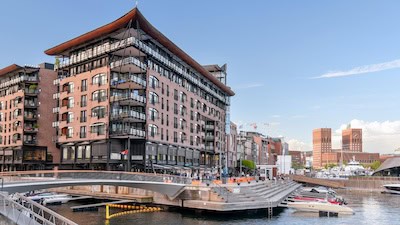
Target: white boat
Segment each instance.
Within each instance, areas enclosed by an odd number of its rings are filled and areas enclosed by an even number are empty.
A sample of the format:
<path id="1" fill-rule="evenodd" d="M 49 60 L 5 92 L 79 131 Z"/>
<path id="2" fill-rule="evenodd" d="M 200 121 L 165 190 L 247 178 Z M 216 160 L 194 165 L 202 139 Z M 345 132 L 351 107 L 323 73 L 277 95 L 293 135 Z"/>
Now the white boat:
<path id="1" fill-rule="evenodd" d="M 62 204 L 66 203 L 71 200 L 72 196 L 68 195 L 53 195 L 55 196 L 48 197 L 43 199 L 42 202 L 43 205 L 54 204 Z"/>
<path id="2" fill-rule="evenodd" d="M 65 198 L 69 196 L 70 197 L 69 195 L 65 194 L 48 193 L 39 193 L 41 194 L 37 194 L 32 196 L 28 196 L 27 198 L 37 202 L 41 202 L 48 198 Z"/>
<path id="3" fill-rule="evenodd" d="M 400 194 L 400 184 L 386 184 L 388 185 L 383 185 L 384 189 L 385 187 L 385 192 L 393 194 Z"/>
<path id="4" fill-rule="evenodd" d="M 297 210 L 297 211 L 314 212 L 326 212 L 342 214 L 342 215 L 347 214 L 347 215 L 354 214 L 354 211 L 350 208 L 346 206 L 335 204 L 330 203 L 326 201 L 311 201 L 307 202 L 288 202 L 287 205 L 289 208 L 293 208 Z"/>

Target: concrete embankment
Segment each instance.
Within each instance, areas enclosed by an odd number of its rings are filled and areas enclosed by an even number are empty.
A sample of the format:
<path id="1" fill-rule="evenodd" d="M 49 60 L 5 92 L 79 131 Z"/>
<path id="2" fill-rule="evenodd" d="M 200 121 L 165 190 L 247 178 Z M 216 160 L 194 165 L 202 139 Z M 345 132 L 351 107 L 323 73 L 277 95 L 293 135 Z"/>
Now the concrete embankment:
<path id="1" fill-rule="evenodd" d="M 400 178 L 396 177 L 352 177 L 347 180 L 343 181 L 345 189 L 351 191 L 375 192 L 380 192 L 384 191 L 384 189 L 383 185 L 390 184 L 400 183 Z"/>

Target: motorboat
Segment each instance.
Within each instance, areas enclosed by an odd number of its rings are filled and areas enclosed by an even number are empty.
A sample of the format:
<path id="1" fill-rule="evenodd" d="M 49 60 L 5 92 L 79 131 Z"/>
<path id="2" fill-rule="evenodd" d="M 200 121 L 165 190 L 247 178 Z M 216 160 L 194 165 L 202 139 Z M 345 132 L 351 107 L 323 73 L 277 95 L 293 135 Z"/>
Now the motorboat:
<path id="1" fill-rule="evenodd" d="M 302 202 L 319 201 L 323 201 L 326 199 L 321 198 L 309 197 L 299 196 L 295 196 L 295 197 L 291 199 L 295 202 Z M 332 204 L 344 204 L 344 201 L 343 201 L 339 199 L 333 198 L 329 198 L 325 200 Z"/>
<path id="2" fill-rule="evenodd" d="M 55 198 L 61 198 L 61 199 L 69 197 L 70 199 L 71 197 L 72 196 L 65 194 L 59 194 L 48 192 L 44 192 L 46 193 L 41 193 L 30 196 L 27 197 L 27 198 L 36 202 L 42 202 L 46 199 L 50 198 L 54 199 Z"/>
<path id="3" fill-rule="evenodd" d="M 383 192 L 387 193 L 396 194 L 400 194 L 400 184 L 386 184 L 388 185 L 383 185 L 383 186 L 385 189 L 385 191 Z"/>
<path id="4" fill-rule="evenodd" d="M 313 212 L 321 212 L 336 213 L 339 215 L 349 215 L 354 214 L 354 211 L 350 208 L 346 206 L 337 204 L 333 204 L 327 201 L 310 201 L 306 202 L 289 202 L 287 203 L 287 207 L 292 208 L 298 211 Z"/>
<path id="5" fill-rule="evenodd" d="M 41 202 L 43 205 L 56 204 L 62 204 L 66 203 L 72 199 L 72 196 L 68 195 L 53 195 L 55 196 L 48 197 L 43 199 Z"/>

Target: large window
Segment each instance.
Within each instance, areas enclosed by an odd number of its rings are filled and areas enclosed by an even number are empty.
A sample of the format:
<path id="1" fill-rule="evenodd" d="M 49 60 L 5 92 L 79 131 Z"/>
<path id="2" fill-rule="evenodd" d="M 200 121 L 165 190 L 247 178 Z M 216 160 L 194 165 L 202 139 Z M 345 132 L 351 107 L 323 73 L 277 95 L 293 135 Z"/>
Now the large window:
<path id="1" fill-rule="evenodd" d="M 96 90 L 98 91 L 94 91 L 92 94 L 92 100 L 95 101 L 101 102 L 106 101 L 107 97 L 107 93 L 106 90 Z"/>
<path id="2" fill-rule="evenodd" d="M 87 119 L 86 110 L 84 110 L 80 112 L 80 122 L 82 123 L 87 121 Z"/>
<path id="3" fill-rule="evenodd" d="M 159 80 L 155 77 L 151 75 L 149 78 L 149 83 L 150 87 L 154 88 L 154 89 L 158 87 L 159 85 Z"/>
<path id="4" fill-rule="evenodd" d="M 149 95 L 150 98 L 149 99 L 150 103 L 154 105 L 155 104 L 159 102 L 159 98 L 157 94 L 153 92 L 150 92 Z"/>
<path id="5" fill-rule="evenodd" d="M 86 138 L 86 126 L 81 126 L 80 129 L 80 138 Z"/>
<path id="6" fill-rule="evenodd" d="M 92 125 L 91 126 L 91 133 L 99 135 L 104 135 L 105 133 L 105 123 L 96 123 Z"/>
<path id="7" fill-rule="evenodd" d="M 158 117 L 158 112 L 157 110 L 153 108 L 149 108 L 149 114 L 150 120 L 155 121 Z"/>
<path id="8" fill-rule="evenodd" d="M 105 74 L 103 73 L 99 74 L 98 74 L 92 77 L 92 84 L 95 85 L 103 85 L 107 83 L 107 78 Z"/>
<path id="9" fill-rule="evenodd" d="M 158 131 L 158 127 L 156 125 L 150 124 L 149 123 L 149 127 L 148 134 L 149 136 L 154 137 L 157 135 Z"/>
<path id="10" fill-rule="evenodd" d="M 106 114 L 106 108 L 103 106 L 98 106 L 100 107 L 96 107 L 92 109 L 92 111 L 91 116 L 93 117 L 97 117 L 98 119 L 103 118 L 105 118 Z"/>
<path id="11" fill-rule="evenodd" d="M 87 91 L 87 79 L 83 79 L 85 80 L 81 80 L 81 91 L 84 92 L 82 91 Z"/>
<path id="12" fill-rule="evenodd" d="M 68 99 L 67 108 L 73 108 L 74 106 L 74 98 L 73 97 L 69 97 Z"/>

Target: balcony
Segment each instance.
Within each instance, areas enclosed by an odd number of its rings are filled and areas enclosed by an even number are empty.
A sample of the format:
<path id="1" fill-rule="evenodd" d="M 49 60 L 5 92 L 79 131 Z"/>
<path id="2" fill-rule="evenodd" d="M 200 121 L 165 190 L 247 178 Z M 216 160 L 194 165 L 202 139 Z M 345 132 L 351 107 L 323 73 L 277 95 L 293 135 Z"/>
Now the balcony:
<path id="1" fill-rule="evenodd" d="M 24 116 L 24 120 L 31 121 L 37 120 L 37 113 L 28 113 L 30 114 L 25 114 Z"/>
<path id="2" fill-rule="evenodd" d="M 31 76 L 33 75 L 29 75 L 24 77 L 24 81 L 27 83 L 38 83 L 39 81 L 38 75 L 35 75 Z"/>
<path id="3" fill-rule="evenodd" d="M 146 87 L 146 81 L 138 76 L 133 74 L 128 74 L 130 75 L 114 75 L 113 79 L 111 81 L 111 86 L 112 88 L 125 89 L 145 89 Z"/>
<path id="4" fill-rule="evenodd" d="M 37 133 L 38 131 L 38 126 L 36 125 L 32 126 L 25 126 L 24 128 L 24 132 L 27 133 Z"/>
<path id="5" fill-rule="evenodd" d="M 110 135 L 115 137 L 118 138 L 118 136 L 134 136 L 140 138 L 145 138 L 145 131 L 133 128 L 129 128 L 125 129 L 121 129 L 111 130 Z"/>
<path id="6" fill-rule="evenodd" d="M 110 101 L 113 102 L 119 102 L 119 105 L 126 105 L 135 106 L 137 105 L 144 106 L 146 102 L 146 97 L 138 95 L 134 95 L 132 92 L 131 94 L 123 95 L 115 95 L 110 97 Z"/>
<path id="7" fill-rule="evenodd" d="M 215 126 L 213 125 L 205 125 L 205 129 L 208 130 L 214 130 L 215 128 Z"/>
<path id="8" fill-rule="evenodd" d="M 144 122 L 146 119 L 146 114 L 144 113 L 131 110 L 130 111 L 116 112 L 111 114 L 111 120 L 121 120 L 127 122 Z"/>
<path id="9" fill-rule="evenodd" d="M 37 143 L 37 141 L 35 140 L 24 140 L 23 143 L 25 145 L 36 145 Z"/>
<path id="10" fill-rule="evenodd" d="M 214 141 L 214 137 L 215 139 L 214 135 L 206 135 L 205 138 L 206 141 Z"/>
<path id="11" fill-rule="evenodd" d="M 214 151 L 214 146 L 206 146 L 205 149 L 207 151 Z"/>
<path id="12" fill-rule="evenodd" d="M 25 88 L 25 92 L 24 90 L 25 95 L 30 96 L 35 96 L 39 94 L 39 90 L 35 88 Z M 33 86 L 32 84 L 31 86 Z"/>
<path id="13" fill-rule="evenodd" d="M 139 60 L 138 58 L 134 57 L 126 57 L 128 58 L 121 59 L 110 63 L 110 67 L 112 71 L 123 73 L 129 73 L 127 72 L 136 73 L 142 73 L 146 71 L 147 69 L 147 65 Z"/>
<path id="14" fill-rule="evenodd" d="M 37 102 L 35 101 L 29 101 L 25 100 L 24 105 L 25 108 L 37 108 L 38 106 Z"/>
<path id="15" fill-rule="evenodd" d="M 55 100 L 60 98 L 60 93 L 54 93 L 53 96 L 54 101 Z"/>
<path id="16" fill-rule="evenodd" d="M 53 111 L 53 113 L 59 113 L 60 111 L 60 107 L 56 107 L 52 109 Z"/>

